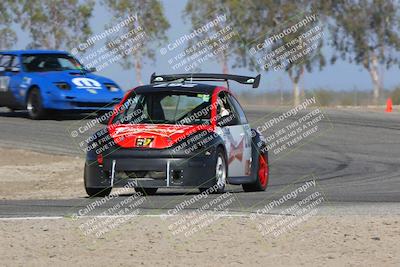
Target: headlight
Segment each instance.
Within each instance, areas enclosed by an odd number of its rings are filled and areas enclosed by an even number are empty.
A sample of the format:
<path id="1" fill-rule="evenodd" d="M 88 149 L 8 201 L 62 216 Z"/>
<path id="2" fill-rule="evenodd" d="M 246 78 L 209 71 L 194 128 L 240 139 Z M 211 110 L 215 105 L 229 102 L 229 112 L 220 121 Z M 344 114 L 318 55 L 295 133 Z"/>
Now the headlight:
<path id="1" fill-rule="evenodd" d="M 55 84 L 59 89 L 64 90 L 70 90 L 71 88 L 69 84 L 65 82 L 56 82 Z"/>
<path id="2" fill-rule="evenodd" d="M 112 92 L 116 92 L 120 90 L 117 85 L 113 84 L 104 84 L 107 88 L 108 90 Z"/>

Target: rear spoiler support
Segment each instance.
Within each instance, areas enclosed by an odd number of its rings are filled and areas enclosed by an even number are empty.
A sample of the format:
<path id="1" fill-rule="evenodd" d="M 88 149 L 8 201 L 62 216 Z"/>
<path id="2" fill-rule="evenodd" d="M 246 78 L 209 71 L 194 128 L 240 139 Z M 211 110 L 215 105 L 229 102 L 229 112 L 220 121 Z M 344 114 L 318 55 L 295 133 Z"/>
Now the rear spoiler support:
<path id="1" fill-rule="evenodd" d="M 253 88 L 258 88 L 260 81 L 261 76 L 260 74 L 254 77 L 226 74 L 201 73 L 194 73 L 180 74 L 160 75 L 156 75 L 156 73 L 152 73 L 150 80 L 150 84 L 170 82 L 179 81 L 185 82 L 186 81 L 216 81 L 227 82 L 229 89 L 229 80 L 232 80 L 242 84 L 252 85 Z"/>

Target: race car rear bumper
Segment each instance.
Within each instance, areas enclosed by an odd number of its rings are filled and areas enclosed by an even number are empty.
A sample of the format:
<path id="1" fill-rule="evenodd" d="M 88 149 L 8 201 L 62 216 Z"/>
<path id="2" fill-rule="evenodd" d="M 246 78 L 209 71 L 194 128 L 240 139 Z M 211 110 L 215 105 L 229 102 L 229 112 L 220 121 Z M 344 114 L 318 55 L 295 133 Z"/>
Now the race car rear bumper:
<path id="1" fill-rule="evenodd" d="M 99 188 L 110 187 L 121 187 L 127 185 L 131 187 L 158 188 L 182 187 L 193 188 L 209 188 L 215 184 L 215 153 L 203 153 L 184 155 L 172 155 L 165 151 L 149 151 L 127 150 L 121 149 L 112 153 L 108 156 L 104 157 L 103 165 L 99 165 L 96 160 L 87 159 L 85 167 L 86 187 Z"/>

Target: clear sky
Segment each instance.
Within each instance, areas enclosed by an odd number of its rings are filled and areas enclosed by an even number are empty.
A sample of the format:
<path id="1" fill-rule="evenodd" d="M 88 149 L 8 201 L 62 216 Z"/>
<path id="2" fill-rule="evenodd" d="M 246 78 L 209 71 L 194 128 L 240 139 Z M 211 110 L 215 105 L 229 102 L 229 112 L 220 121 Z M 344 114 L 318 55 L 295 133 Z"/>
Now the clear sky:
<path id="1" fill-rule="evenodd" d="M 316 70 L 311 73 L 306 73 L 301 84 L 305 89 L 313 89 L 322 88 L 336 90 L 371 90 L 372 86 L 368 72 L 364 70 L 361 66 L 350 64 L 339 60 L 335 65 L 328 65 L 321 71 Z M 162 0 L 164 7 L 166 16 L 171 25 L 166 34 L 171 42 L 181 36 L 190 32 L 190 24 L 185 22 L 182 16 L 182 12 L 187 0 Z M 134 70 L 125 70 L 116 62 L 98 73 L 113 79 L 124 89 L 129 89 L 137 85 Z M 268 73 L 262 73 L 262 81 L 259 90 L 277 90 L 281 87 L 290 90 L 291 84 L 284 72 L 272 72 Z M 157 50 L 157 54 L 155 63 L 148 61 L 145 62 L 142 73 L 143 81 L 147 82 L 152 72 L 161 73 L 173 73 L 174 71 L 168 63 L 167 57 L 163 56 Z M 111 18 L 110 14 L 106 11 L 104 6 L 97 4 L 94 11 L 94 15 L 90 22 L 94 33 L 99 33 L 105 30 L 105 24 L 112 22 L 104 18 Z M 400 84 L 399 68 L 393 68 L 384 72 L 384 88 L 391 89 Z M 15 27 L 18 37 L 18 41 L 16 45 L 13 49 L 24 49 L 29 42 L 29 37 L 19 29 Z M 221 66 L 216 62 L 211 61 L 201 66 L 203 72 L 222 72 Z M 255 75 L 255 73 L 245 69 L 229 69 L 230 73 L 246 75 Z M 328 60 L 332 52 L 328 46 L 323 49 Z M 325 42 L 330 41 L 325 38 Z"/>

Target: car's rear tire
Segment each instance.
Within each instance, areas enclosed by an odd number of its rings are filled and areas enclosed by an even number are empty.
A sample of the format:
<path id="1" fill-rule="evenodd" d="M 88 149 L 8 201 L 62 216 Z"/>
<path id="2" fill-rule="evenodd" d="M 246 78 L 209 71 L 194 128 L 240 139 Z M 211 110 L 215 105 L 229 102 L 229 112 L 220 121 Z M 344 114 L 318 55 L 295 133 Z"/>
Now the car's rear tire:
<path id="1" fill-rule="evenodd" d="M 29 117 L 34 120 L 41 119 L 45 118 L 47 114 L 47 110 L 43 107 L 42 100 L 39 88 L 35 87 L 36 88 L 31 89 L 28 94 L 26 108 L 27 108 Z"/>
<path id="2" fill-rule="evenodd" d="M 211 188 L 199 188 L 200 192 L 203 192 L 209 189 L 209 193 L 222 193 L 225 191 L 225 187 L 227 182 L 228 172 L 228 167 L 226 157 L 226 155 L 223 149 L 219 147 L 216 152 L 217 158 L 216 156 L 215 173 L 215 183 L 213 187 L 216 187 L 216 190 L 211 190 Z"/>
<path id="3" fill-rule="evenodd" d="M 86 193 L 91 197 L 103 197 L 108 196 L 111 192 L 112 188 L 111 187 L 105 188 L 95 188 L 85 187 Z"/>
<path id="4" fill-rule="evenodd" d="M 258 155 L 258 159 L 257 166 L 256 171 L 257 169 L 257 174 L 256 172 L 257 177 L 256 181 L 250 184 L 242 184 L 242 187 L 245 192 L 263 191 L 267 188 L 269 177 L 268 153 L 263 153 Z"/>
<path id="5" fill-rule="evenodd" d="M 156 194 L 156 193 L 158 189 L 159 188 L 147 188 L 139 187 L 135 187 L 135 191 L 138 192 L 142 193 L 142 195 L 152 195 Z"/>

